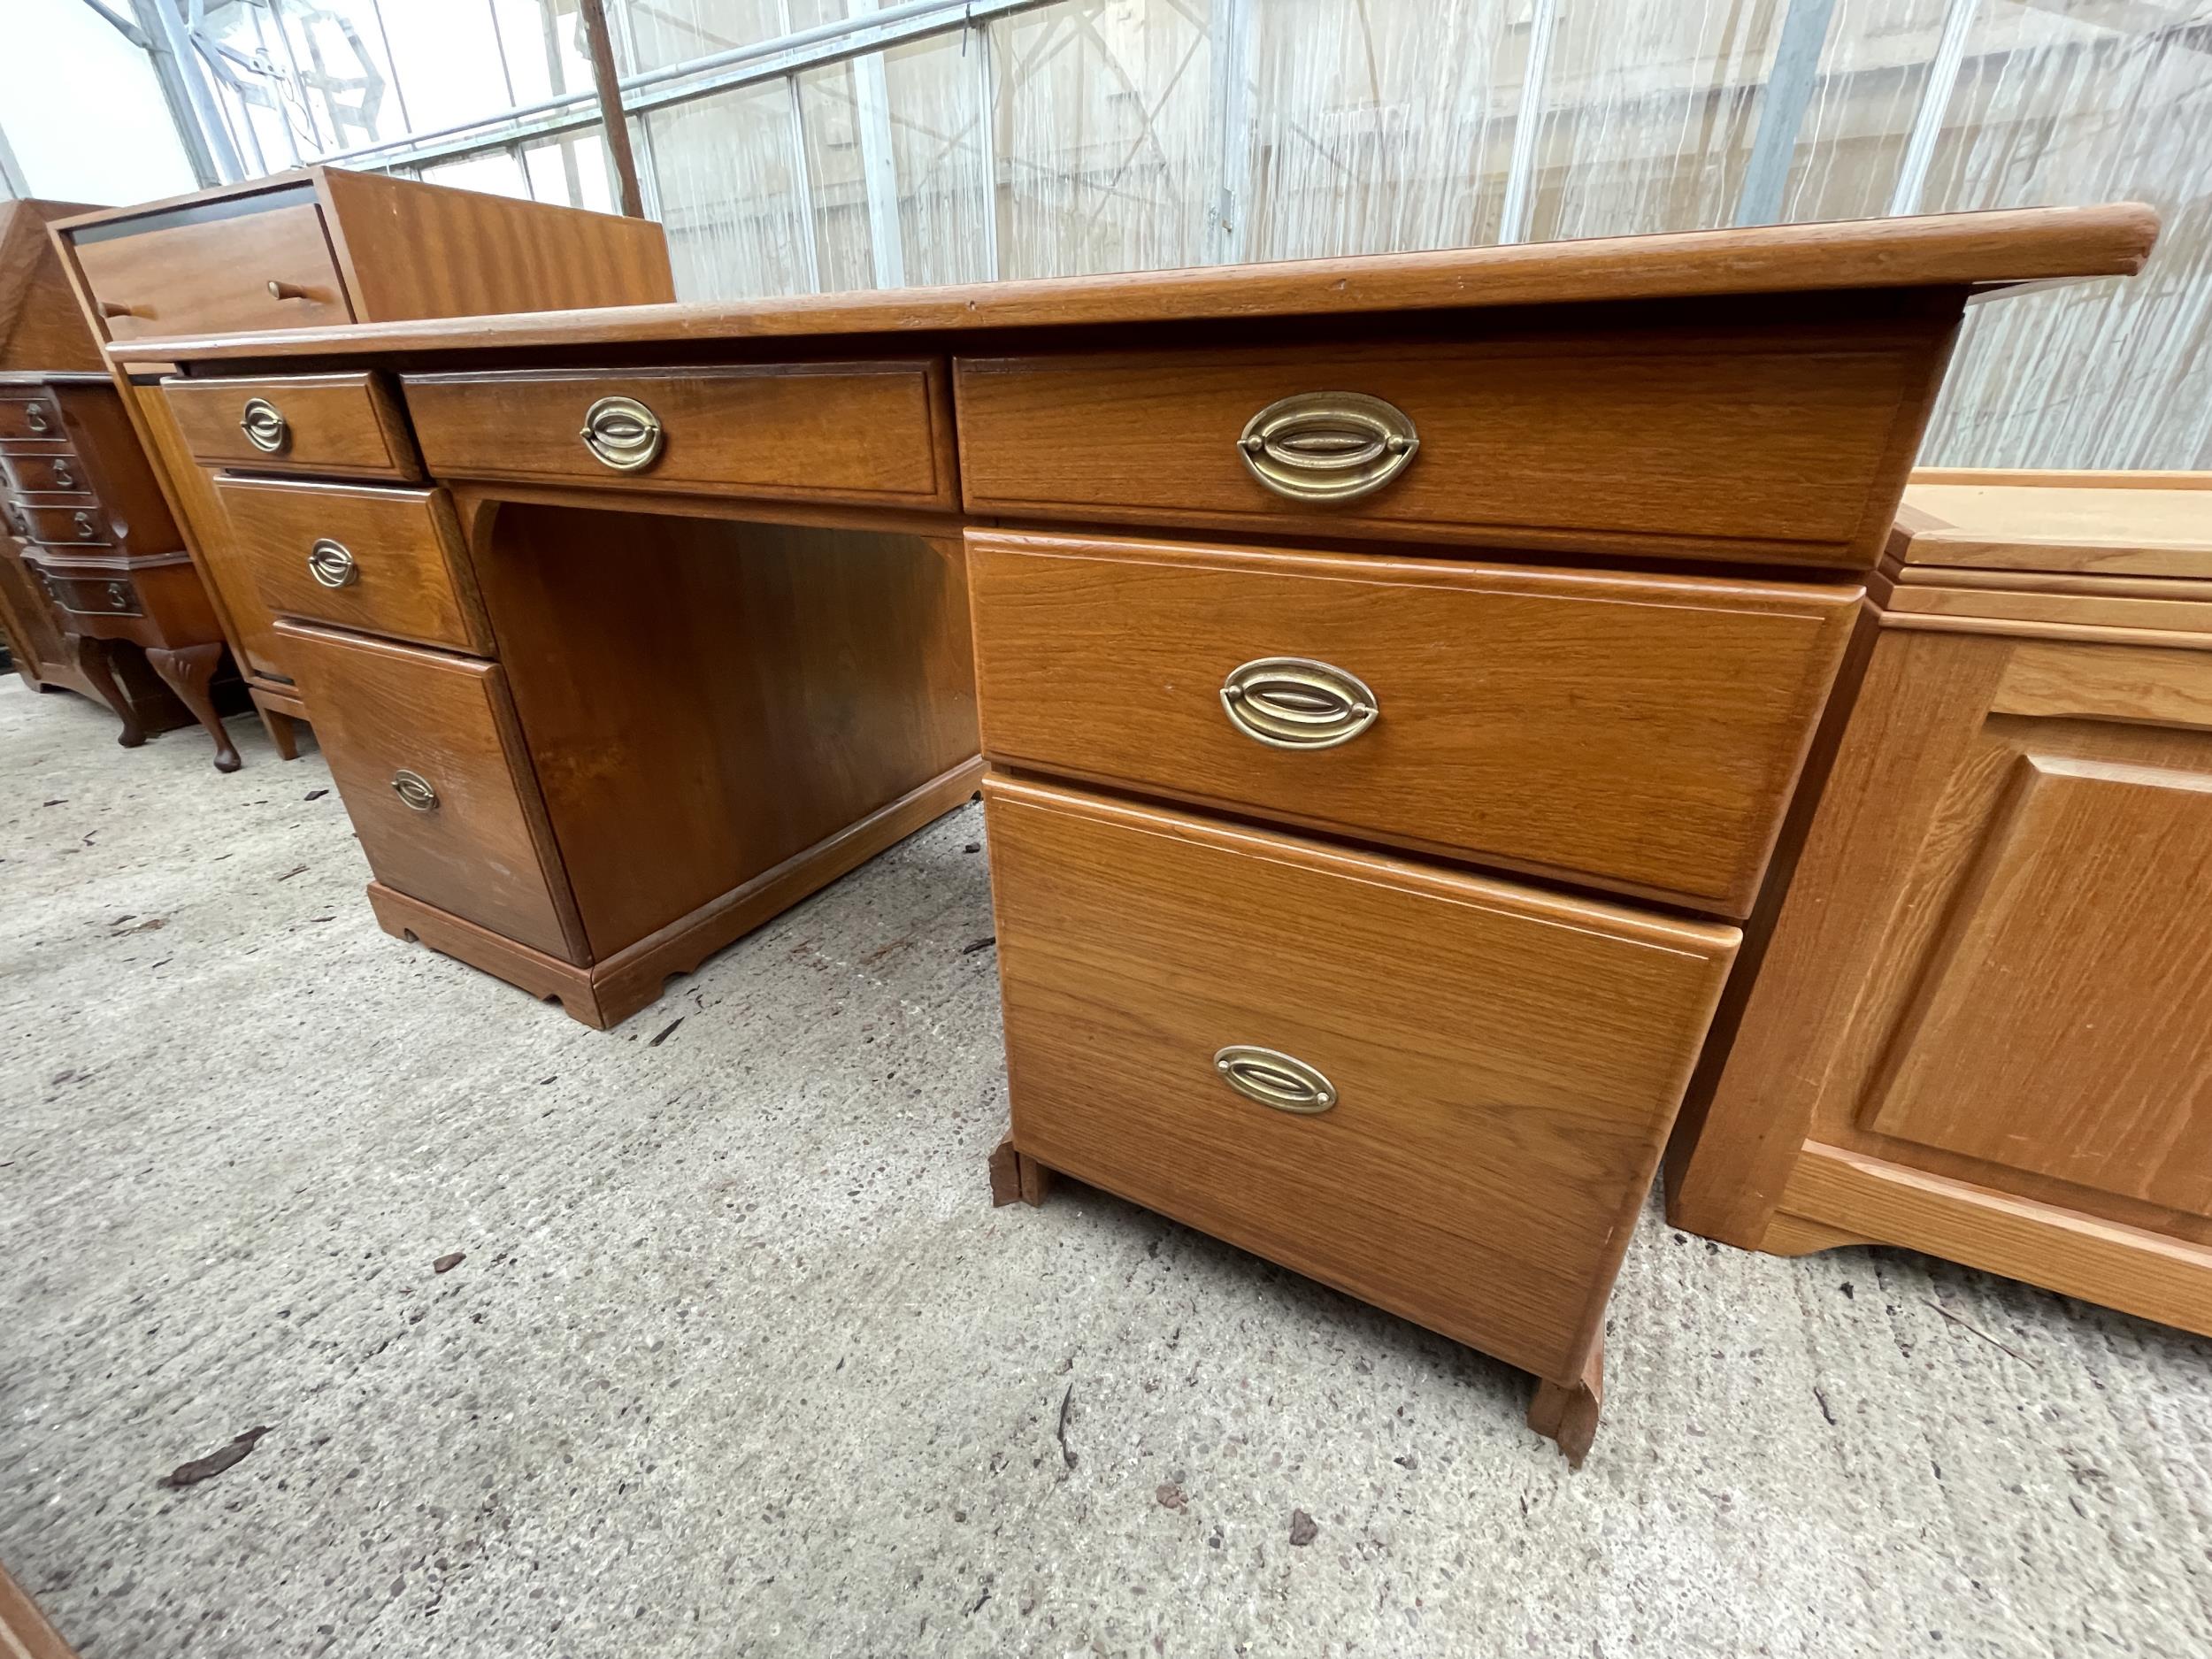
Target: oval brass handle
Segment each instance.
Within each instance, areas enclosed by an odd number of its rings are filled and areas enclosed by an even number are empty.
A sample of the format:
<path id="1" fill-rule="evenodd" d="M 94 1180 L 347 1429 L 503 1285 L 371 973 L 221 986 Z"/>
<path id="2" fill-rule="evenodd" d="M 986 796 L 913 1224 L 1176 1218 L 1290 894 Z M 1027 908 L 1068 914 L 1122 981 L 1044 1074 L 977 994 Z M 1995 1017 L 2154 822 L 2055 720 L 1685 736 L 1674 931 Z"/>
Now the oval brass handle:
<path id="1" fill-rule="evenodd" d="M 52 467 L 52 477 L 55 486 L 61 489 L 75 489 L 76 481 L 66 463 L 57 461 Z"/>
<path id="2" fill-rule="evenodd" d="M 435 810 L 440 803 L 435 791 L 426 779 L 413 771 L 403 769 L 394 773 L 392 787 L 402 802 L 411 809 L 426 812 Z"/>
<path id="3" fill-rule="evenodd" d="M 90 511 L 78 511 L 72 516 L 79 538 L 85 540 L 97 540 L 98 528 Z"/>
<path id="4" fill-rule="evenodd" d="M 339 589 L 356 582 L 360 578 L 357 563 L 348 549 L 335 540 L 322 538 L 313 543 L 307 557 L 309 571 L 314 580 L 326 588 Z"/>
<path id="5" fill-rule="evenodd" d="M 661 454 L 664 434 L 660 420 L 647 405 L 626 396 L 601 397 L 588 407 L 580 436 L 593 457 L 612 470 L 637 472 L 649 466 Z"/>
<path id="6" fill-rule="evenodd" d="M 288 447 L 290 436 L 288 422 L 278 409 L 266 400 L 257 396 L 249 398 L 243 406 L 240 424 L 241 429 L 250 444 L 265 453 L 280 454 Z"/>
<path id="7" fill-rule="evenodd" d="M 49 433 L 52 428 L 42 406 L 35 403 L 27 405 L 25 416 L 26 427 L 32 433 L 42 434 Z"/>
<path id="8" fill-rule="evenodd" d="M 1418 450 L 1419 438 L 1410 418 L 1383 399 L 1346 391 L 1294 395 L 1271 403 L 1250 419 L 1239 439 L 1238 452 L 1255 477 L 1270 490 L 1294 500 L 1325 504 L 1359 499 L 1385 487 L 1409 465 Z"/>
<path id="9" fill-rule="evenodd" d="M 310 298 L 309 291 L 304 288 L 294 283 L 272 279 L 266 285 L 268 292 L 273 299 L 281 301 Z"/>
<path id="10" fill-rule="evenodd" d="M 1315 1115 L 1330 1110 L 1337 1102 L 1337 1092 L 1328 1078 L 1312 1064 L 1279 1051 L 1251 1045 L 1233 1045 L 1218 1049 L 1213 1059 L 1217 1073 L 1237 1092 L 1263 1105 L 1293 1114 Z"/>
<path id="11" fill-rule="evenodd" d="M 1247 662 L 1231 672 L 1221 687 L 1221 702 L 1233 725 L 1256 741 L 1276 748 L 1303 750 L 1328 749 L 1348 742 L 1367 730 L 1379 716 L 1379 699 L 1357 676 L 1324 662 L 1297 657 L 1268 657 Z"/>

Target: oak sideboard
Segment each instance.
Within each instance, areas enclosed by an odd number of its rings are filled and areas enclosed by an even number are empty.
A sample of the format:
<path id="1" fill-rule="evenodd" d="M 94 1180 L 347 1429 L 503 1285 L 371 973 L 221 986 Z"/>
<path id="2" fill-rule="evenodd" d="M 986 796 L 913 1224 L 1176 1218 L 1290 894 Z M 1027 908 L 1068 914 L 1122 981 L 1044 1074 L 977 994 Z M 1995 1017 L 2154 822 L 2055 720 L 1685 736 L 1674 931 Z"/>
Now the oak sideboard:
<path id="1" fill-rule="evenodd" d="M 1501 1357 L 1540 1379 L 1530 1421 L 1578 1458 L 1595 1430 L 1607 1294 L 1747 927 L 1763 928 L 1777 842 L 1801 834 L 1798 783 L 1864 649 L 1867 593 L 1966 303 L 2002 284 L 2137 270 L 2156 232 L 2148 209 L 2124 206 L 1749 230 L 979 288 L 116 342 L 119 362 L 177 365 L 162 388 L 182 446 L 208 471 L 305 696 L 375 877 L 369 895 L 383 926 L 611 1025 L 736 936 L 982 787 L 990 848 L 1013 1120 L 994 1187 L 1037 1199 L 1056 1171 L 1149 1205 Z"/>

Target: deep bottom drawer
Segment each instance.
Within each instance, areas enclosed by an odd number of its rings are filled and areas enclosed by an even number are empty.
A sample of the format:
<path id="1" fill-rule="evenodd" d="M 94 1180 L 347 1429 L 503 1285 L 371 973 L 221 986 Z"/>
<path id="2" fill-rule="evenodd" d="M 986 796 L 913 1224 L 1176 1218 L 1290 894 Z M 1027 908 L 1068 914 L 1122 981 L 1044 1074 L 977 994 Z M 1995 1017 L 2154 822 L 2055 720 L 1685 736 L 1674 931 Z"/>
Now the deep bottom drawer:
<path id="1" fill-rule="evenodd" d="M 503 673 L 497 664 L 281 623 L 277 630 L 313 713 L 316 733 L 371 866 L 382 884 L 555 957 L 579 963 L 589 962 Z"/>
<path id="2" fill-rule="evenodd" d="M 1574 1379 L 1599 1329 L 1605 1299 L 1740 938 L 1735 928 L 1684 922 L 1041 786 L 993 779 L 986 787 L 1016 1145 L 1033 1156 L 1548 1378 Z"/>

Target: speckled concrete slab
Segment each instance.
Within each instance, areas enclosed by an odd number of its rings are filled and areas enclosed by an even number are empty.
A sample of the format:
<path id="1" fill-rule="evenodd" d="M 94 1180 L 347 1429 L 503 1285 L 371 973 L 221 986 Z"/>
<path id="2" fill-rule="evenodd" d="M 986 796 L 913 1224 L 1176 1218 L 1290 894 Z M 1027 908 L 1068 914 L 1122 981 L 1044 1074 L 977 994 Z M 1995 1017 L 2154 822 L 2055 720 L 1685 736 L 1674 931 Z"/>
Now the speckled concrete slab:
<path id="1" fill-rule="evenodd" d="M 250 722 L 233 722 L 247 767 L 219 778 L 192 732 L 121 752 L 98 710 L 8 683 L 0 692 L 0 1555 L 86 1655 L 1337 1654 L 2162 1655 L 2212 1652 L 2212 1344 L 1901 1252 L 1770 1261 L 1677 1236 L 1648 1212 L 1615 1296 L 1606 1423 L 1581 1474 L 1523 1427 L 1525 1379 L 1480 1356 L 1114 1200 L 1066 1189 L 1042 1210 L 988 1208 L 984 1161 L 1006 1113 L 979 817 L 956 813 L 742 942 L 614 1034 L 593 1033 L 522 994 L 378 932 L 360 891 L 366 870 L 319 757 L 281 765 Z M 269 1432 L 224 1473 L 178 1490 L 157 1479 L 263 1425 Z"/>

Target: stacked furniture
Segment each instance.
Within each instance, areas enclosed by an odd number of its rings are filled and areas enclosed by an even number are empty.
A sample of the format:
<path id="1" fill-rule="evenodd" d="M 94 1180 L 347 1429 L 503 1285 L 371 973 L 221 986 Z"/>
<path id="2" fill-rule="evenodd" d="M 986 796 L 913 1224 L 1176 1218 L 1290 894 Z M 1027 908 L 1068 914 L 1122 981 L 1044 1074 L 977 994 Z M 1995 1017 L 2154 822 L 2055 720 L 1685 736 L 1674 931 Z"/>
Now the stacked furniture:
<path id="1" fill-rule="evenodd" d="M 1156 1208 L 1534 1371 L 1533 1423 L 1578 1458 L 1596 1428 L 1605 1306 L 1624 1248 L 1747 933 L 1763 933 L 1778 897 L 1771 856 L 1802 835 L 1801 772 L 1824 758 L 1866 636 L 1865 600 L 1967 300 L 1996 284 L 2137 270 L 2156 229 L 2148 209 L 2117 207 L 1802 227 L 780 302 L 117 342 L 119 360 L 179 366 L 164 390 L 180 442 L 211 469 L 367 852 L 382 924 L 611 1025 L 710 952 L 969 794 L 982 751 L 1013 1118 L 994 1185 L 1036 1199 L 1057 1171 Z"/>
<path id="2" fill-rule="evenodd" d="M 19 672 L 33 687 L 68 687 L 107 704 L 121 721 L 120 743 L 135 748 L 147 735 L 197 719 L 214 739 L 218 768 L 233 771 L 239 761 L 215 713 L 208 686 L 222 657 L 223 636 L 148 459 L 65 281 L 47 222 L 86 211 L 81 204 L 21 200 L 0 209 L 0 615 Z"/>
<path id="3" fill-rule="evenodd" d="M 1742 1246 L 1786 1255 L 1873 1240 L 1911 1247 L 2212 1335 L 2212 475 L 1925 472 L 1909 491 L 1872 589 L 1881 627 L 1786 901 L 1710 1095 L 1694 1102 L 1670 1159 L 1670 1213 L 1676 1225 Z"/>
<path id="4" fill-rule="evenodd" d="M 326 329 L 352 323 L 664 301 L 673 295 L 664 232 L 656 223 L 319 166 L 179 198 L 61 219 L 53 232 L 84 312 L 104 342 L 200 332 Z M 216 497 L 154 388 L 159 370 L 142 364 L 134 374 L 116 373 L 116 385 L 154 457 L 257 711 L 286 758 L 296 753 L 293 722 L 309 714 L 270 611 Z"/>

